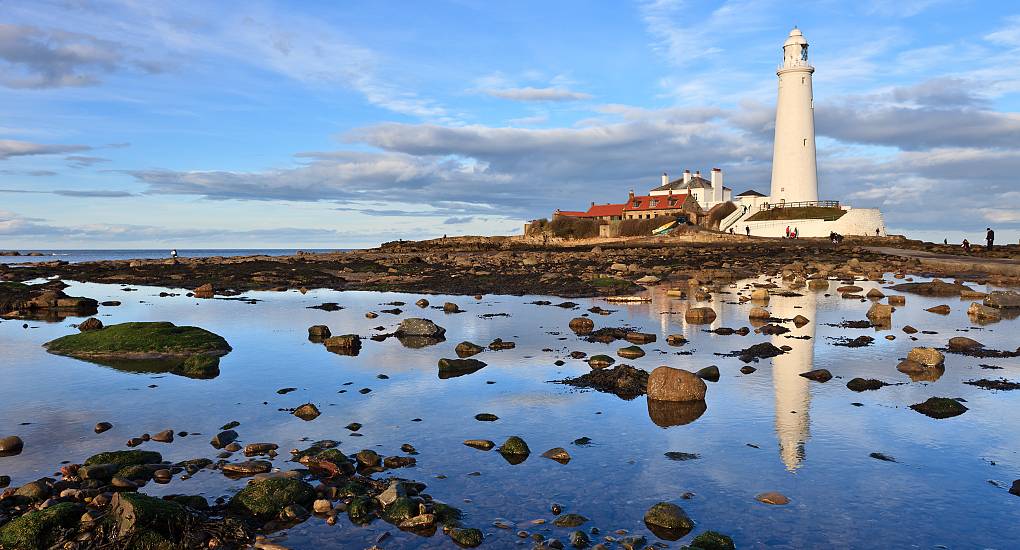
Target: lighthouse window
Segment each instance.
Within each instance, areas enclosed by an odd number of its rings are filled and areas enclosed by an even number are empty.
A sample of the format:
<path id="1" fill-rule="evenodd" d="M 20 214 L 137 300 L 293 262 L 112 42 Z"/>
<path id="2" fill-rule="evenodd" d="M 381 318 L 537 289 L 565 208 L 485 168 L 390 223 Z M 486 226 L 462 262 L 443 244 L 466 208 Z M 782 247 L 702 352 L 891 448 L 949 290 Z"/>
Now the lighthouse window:
<path id="1" fill-rule="evenodd" d="M 803 140 L 803 146 L 807 147 L 806 146 L 807 140 L 805 137 Z"/>

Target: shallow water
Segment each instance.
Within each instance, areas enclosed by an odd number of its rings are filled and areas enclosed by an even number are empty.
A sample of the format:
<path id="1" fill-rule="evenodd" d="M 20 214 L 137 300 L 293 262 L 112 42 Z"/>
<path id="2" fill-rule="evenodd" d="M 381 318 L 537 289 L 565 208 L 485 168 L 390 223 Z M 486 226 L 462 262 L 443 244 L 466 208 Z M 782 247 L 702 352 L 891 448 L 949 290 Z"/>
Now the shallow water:
<path id="1" fill-rule="evenodd" d="M 943 347 L 950 336 L 967 335 L 995 349 L 1016 349 L 1017 320 L 975 328 L 964 313 L 968 301 L 908 295 L 889 331 L 835 328 L 823 324 L 863 319 L 871 302 L 840 299 L 832 282 L 830 296 L 803 288 L 804 297 L 773 297 L 769 309 L 777 317 L 807 316 L 813 322 L 790 333 L 810 340 L 752 335 L 717 336 L 682 320 L 687 302 L 653 289 L 653 303 L 619 305 L 583 298 L 575 310 L 528 304 L 544 296 L 427 297 L 435 305 L 454 300 L 466 312 L 453 315 L 413 305 L 420 295 L 364 292 L 246 293 L 258 303 L 155 296 L 164 289 L 145 287 L 129 293 L 114 285 L 73 284 L 66 293 L 124 303 L 99 309 L 103 323 L 164 320 L 206 328 L 225 337 L 235 349 L 221 360 L 220 375 L 210 380 L 125 372 L 44 352 L 41 343 L 75 331 L 70 323 L 0 321 L 0 435 L 20 434 L 26 445 L 20 456 L 0 458 L 0 471 L 19 485 L 56 471 L 61 460 L 79 462 L 96 452 L 123 448 L 128 438 L 169 428 L 195 433 L 169 444 L 148 442 L 139 448 L 160 451 L 167 461 L 216 456 L 208 441 L 224 423 L 237 419 L 242 442 L 276 442 L 284 452 L 273 464 L 289 470 L 286 450 L 326 438 L 338 440 L 347 454 L 369 447 L 384 455 L 400 455 L 403 442 L 417 447 L 417 467 L 385 473 L 425 482 L 431 496 L 464 509 L 466 525 L 484 529 L 487 547 L 531 546 L 514 535 L 517 528 L 565 539 L 572 530 L 551 526 L 550 503 L 585 516 L 606 535 L 619 528 L 653 537 L 641 521 L 646 508 L 661 500 L 679 503 L 698 525 L 693 534 L 669 545 L 676 548 L 707 528 L 730 534 L 739 548 L 932 548 L 1011 548 L 1020 540 L 1020 499 L 1005 490 L 1020 474 L 1020 392 L 994 392 L 963 384 L 963 380 L 1004 377 L 1020 381 L 1020 359 L 983 359 L 947 354 L 946 374 L 934 382 L 912 382 L 894 366 L 915 345 Z M 568 357 L 570 350 L 611 354 L 628 343 L 601 344 L 582 341 L 566 327 L 569 320 L 595 305 L 616 311 L 609 316 L 591 315 L 597 327 L 630 325 L 659 335 L 642 359 L 621 361 L 650 371 L 660 364 L 694 370 L 714 364 L 723 372 L 719 382 L 709 384 L 707 411 L 691 423 L 663 428 L 669 419 L 650 412 L 645 397 L 629 400 L 548 382 L 589 372 L 588 364 Z M 367 527 L 351 526 L 343 516 L 333 528 L 314 518 L 272 539 L 292 548 L 364 548 L 388 531 L 382 547 L 451 547 L 447 537 L 416 538 L 379 520 Z M 340 356 L 306 340 L 308 325 L 327 324 L 334 334 L 390 332 L 406 316 L 426 316 L 447 329 L 446 342 L 419 349 L 406 349 L 396 339 L 365 341 L 358 357 Z M 488 367 L 468 376 L 439 380 L 435 363 L 463 339 L 483 345 L 498 337 L 518 343 L 516 349 L 481 353 Z M 149 494 L 185 493 L 227 497 L 244 484 L 207 469 L 189 479 L 143 488 Z M 461 445 L 469 437 L 500 441 L 515 433 L 527 440 L 533 455 L 512 467 L 497 452 L 483 452 Z M 752 304 L 735 304 L 741 284 L 714 294 L 710 303 L 720 315 L 712 326 L 745 327 Z M 757 372 L 743 376 L 740 359 L 715 356 L 767 340 L 794 348 L 788 355 L 756 362 Z M 957 418 L 936 421 L 907 408 L 932 396 L 963 397 L 970 410 Z M 862 393 L 850 392 L 844 383 L 857 376 L 902 384 Z M 829 337 L 874 335 L 874 345 L 856 349 L 834 346 Z M 315 402 L 323 415 L 307 423 L 281 410 Z M 766 506 L 753 499 L 763 491 L 779 491 L 792 499 L 788 506 Z M 548 448 L 564 446 L 573 458 L 566 466 L 538 456 Z M 837 377 L 823 385 L 797 376 L 813 368 L 827 368 Z M 393 301 L 406 302 L 402 316 L 363 317 Z M 684 333 L 690 342 L 680 349 L 665 345 L 666 334 Z M 677 462 L 664 457 L 666 451 L 697 453 L 700 459 Z M 328 300 L 346 307 L 337 313 L 305 308 Z M 948 317 L 922 311 L 941 302 L 954 306 Z M 916 334 L 916 342 L 899 330 L 907 324 L 939 334 Z M 99 420 L 112 422 L 115 428 L 97 436 L 92 428 Z M 484 411 L 500 416 L 497 422 L 478 422 L 473 416 Z M 342 428 L 352 421 L 364 424 L 359 438 Z M 868 457 L 872 451 L 894 456 L 896 464 Z M 509 531 L 491 526 L 498 518 L 517 525 Z M 570 444 L 582 435 L 593 439 L 586 448 Z M 299 388 L 284 396 L 275 391 L 286 386 Z M 481 318 L 485 313 L 508 313 L 510 317 Z M 982 370 L 978 364 L 999 365 L 1003 370 Z"/>

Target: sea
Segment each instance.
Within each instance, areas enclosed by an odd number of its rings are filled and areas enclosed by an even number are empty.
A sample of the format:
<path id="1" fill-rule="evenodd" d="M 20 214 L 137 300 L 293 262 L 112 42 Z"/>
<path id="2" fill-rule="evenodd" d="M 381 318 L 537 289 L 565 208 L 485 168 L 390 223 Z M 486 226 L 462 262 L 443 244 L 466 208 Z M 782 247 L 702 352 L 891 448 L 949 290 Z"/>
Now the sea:
<path id="1" fill-rule="evenodd" d="M 21 251 L 22 256 L 0 256 L 0 262 L 8 264 L 60 260 L 72 263 L 111 260 L 152 259 L 168 258 L 172 256 L 170 249 L 120 249 L 98 250 L 66 249 L 62 250 L 27 250 Z M 310 252 L 329 252 L 351 250 L 349 249 L 309 249 L 177 249 L 178 257 L 220 257 L 258 255 L 281 256 L 293 255 L 299 251 Z M 33 252 L 40 253 L 44 256 L 26 256 Z"/>

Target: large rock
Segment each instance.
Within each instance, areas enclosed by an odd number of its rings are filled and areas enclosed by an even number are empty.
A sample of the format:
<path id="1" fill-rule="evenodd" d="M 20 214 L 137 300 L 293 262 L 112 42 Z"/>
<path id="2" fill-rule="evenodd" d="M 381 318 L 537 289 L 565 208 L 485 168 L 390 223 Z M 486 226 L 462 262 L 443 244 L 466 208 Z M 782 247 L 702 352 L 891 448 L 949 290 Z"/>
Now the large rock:
<path id="1" fill-rule="evenodd" d="M 696 307 L 692 308 L 688 308 L 685 313 L 685 321 L 690 324 L 708 324 L 713 322 L 717 316 L 715 311 L 709 307 Z"/>
<path id="2" fill-rule="evenodd" d="M 945 360 L 944 354 L 935 348 L 923 347 L 915 347 L 908 354 L 907 359 L 919 363 L 928 367 L 934 367 L 943 364 Z"/>
<path id="3" fill-rule="evenodd" d="M 753 301 L 762 302 L 767 304 L 770 300 L 770 294 L 768 289 L 762 288 L 758 288 L 753 290 L 750 297 Z"/>
<path id="4" fill-rule="evenodd" d="M 679 506 L 666 502 L 659 502 L 651 507 L 644 515 L 644 521 L 646 525 L 656 536 L 665 540 L 675 541 L 687 535 L 694 527 L 694 523 Z"/>
<path id="5" fill-rule="evenodd" d="M 571 320 L 568 326 L 576 335 L 586 335 L 591 333 L 594 329 L 594 321 L 585 317 L 578 317 Z"/>
<path id="6" fill-rule="evenodd" d="M 999 309 L 1015 309 L 1020 308 L 1020 293 L 1013 291 L 993 291 L 985 296 L 983 302 L 985 306 L 993 307 Z"/>
<path id="7" fill-rule="evenodd" d="M 967 311 L 968 316 L 977 321 L 986 322 L 992 322 L 1001 320 L 1001 313 L 999 309 L 974 302 L 972 302 Z"/>
<path id="8" fill-rule="evenodd" d="M 951 351 L 972 351 L 980 349 L 984 347 L 984 345 L 973 339 L 967 337 L 957 336 L 949 339 L 948 344 L 948 349 Z"/>
<path id="9" fill-rule="evenodd" d="M 877 303 L 874 303 L 869 309 L 866 316 L 871 321 L 876 324 L 888 323 L 891 319 L 894 308 L 889 305 Z"/>
<path id="10" fill-rule="evenodd" d="M 891 290 L 902 292 L 908 292 L 930 296 L 959 296 L 962 291 L 966 291 L 973 290 L 964 285 L 953 283 L 947 283 L 936 279 L 930 282 L 918 283 L 903 283 L 890 287 Z"/>
<path id="11" fill-rule="evenodd" d="M 224 355 L 232 349 L 222 337 L 198 327 L 177 326 L 169 322 L 136 322 L 118 324 L 101 329 L 66 336 L 46 343 L 45 347 L 51 353 L 82 358 L 137 359 L 147 360 L 165 358 L 186 357 L 198 354 Z"/>
<path id="12" fill-rule="evenodd" d="M 99 319 L 92 317 L 87 319 L 81 323 L 77 327 L 80 332 L 83 332 L 102 329 L 104 325 Z"/>
<path id="13" fill-rule="evenodd" d="M 414 336 L 436 338 L 444 337 L 446 331 L 445 328 L 439 326 L 430 320 L 421 318 L 410 318 L 402 320 L 396 332 L 397 336 Z"/>
<path id="14" fill-rule="evenodd" d="M 298 407 L 293 413 L 293 415 L 306 421 L 312 420 L 318 417 L 321 413 L 315 405 L 310 403 L 306 403 Z"/>
<path id="15" fill-rule="evenodd" d="M 237 493 L 229 502 L 229 507 L 234 510 L 249 514 L 263 520 L 270 520 L 276 518 L 284 509 L 293 504 L 297 504 L 307 507 L 312 503 L 316 496 L 314 488 L 302 480 L 279 477 L 262 479 L 252 483 Z"/>
<path id="16" fill-rule="evenodd" d="M 939 419 L 951 418 L 962 414 L 968 410 L 968 408 L 955 399 L 939 397 L 932 397 L 921 403 L 911 405 L 910 408 L 932 418 Z"/>
<path id="17" fill-rule="evenodd" d="M 695 374 L 685 370 L 661 366 L 652 371 L 648 379 L 647 391 L 649 399 L 661 401 L 697 401 L 704 400 L 707 389 L 705 382 Z"/>
<path id="18" fill-rule="evenodd" d="M 487 364 L 479 360 L 470 358 L 456 359 L 443 358 L 438 361 L 438 375 L 440 379 L 445 379 L 462 376 L 473 373 L 485 367 Z"/>
<path id="19" fill-rule="evenodd" d="M 134 492 L 115 493 L 110 502 L 110 516 L 114 523 L 119 537 L 127 537 L 134 533 L 150 535 L 154 533 L 166 539 L 177 540 L 188 528 L 193 519 L 190 513 L 180 504 Z"/>
<path id="20" fill-rule="evenodd" d="M 0 439 L 0 456 L 11 456 L 19 454 L 22 452 L 24 444 L 22 439 L 17 436 L 7 436 Z"/>
<path id="21" fill-rule="evenodd" d="M 82 506 L 76 503 L 64 502 L 53 505 L 42 510 L 31 511 L 0 526 L 0 548 L 25 549 L 48 548 L 55 543 L 62 529 L 70 528 L 76 525 L 83 512 Z"/>

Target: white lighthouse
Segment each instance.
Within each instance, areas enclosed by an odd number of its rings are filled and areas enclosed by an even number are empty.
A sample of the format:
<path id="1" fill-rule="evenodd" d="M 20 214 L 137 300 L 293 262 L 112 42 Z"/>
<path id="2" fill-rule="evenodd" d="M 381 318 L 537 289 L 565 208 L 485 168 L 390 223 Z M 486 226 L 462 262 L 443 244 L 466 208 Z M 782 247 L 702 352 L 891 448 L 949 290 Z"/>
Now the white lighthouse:
<path id="1" fill-rule="evenodd" d="M 770 199 L 773 203 L 814 201 L 818 199 L 815 140 L 813 109 L 812 74 L 815 70 L 808 62 L 808 43 L 799 29 L 793 28 L 783 46 L 783 62 L 778 71 L 778 98 L 777 102 L 771 194 Z"/>

